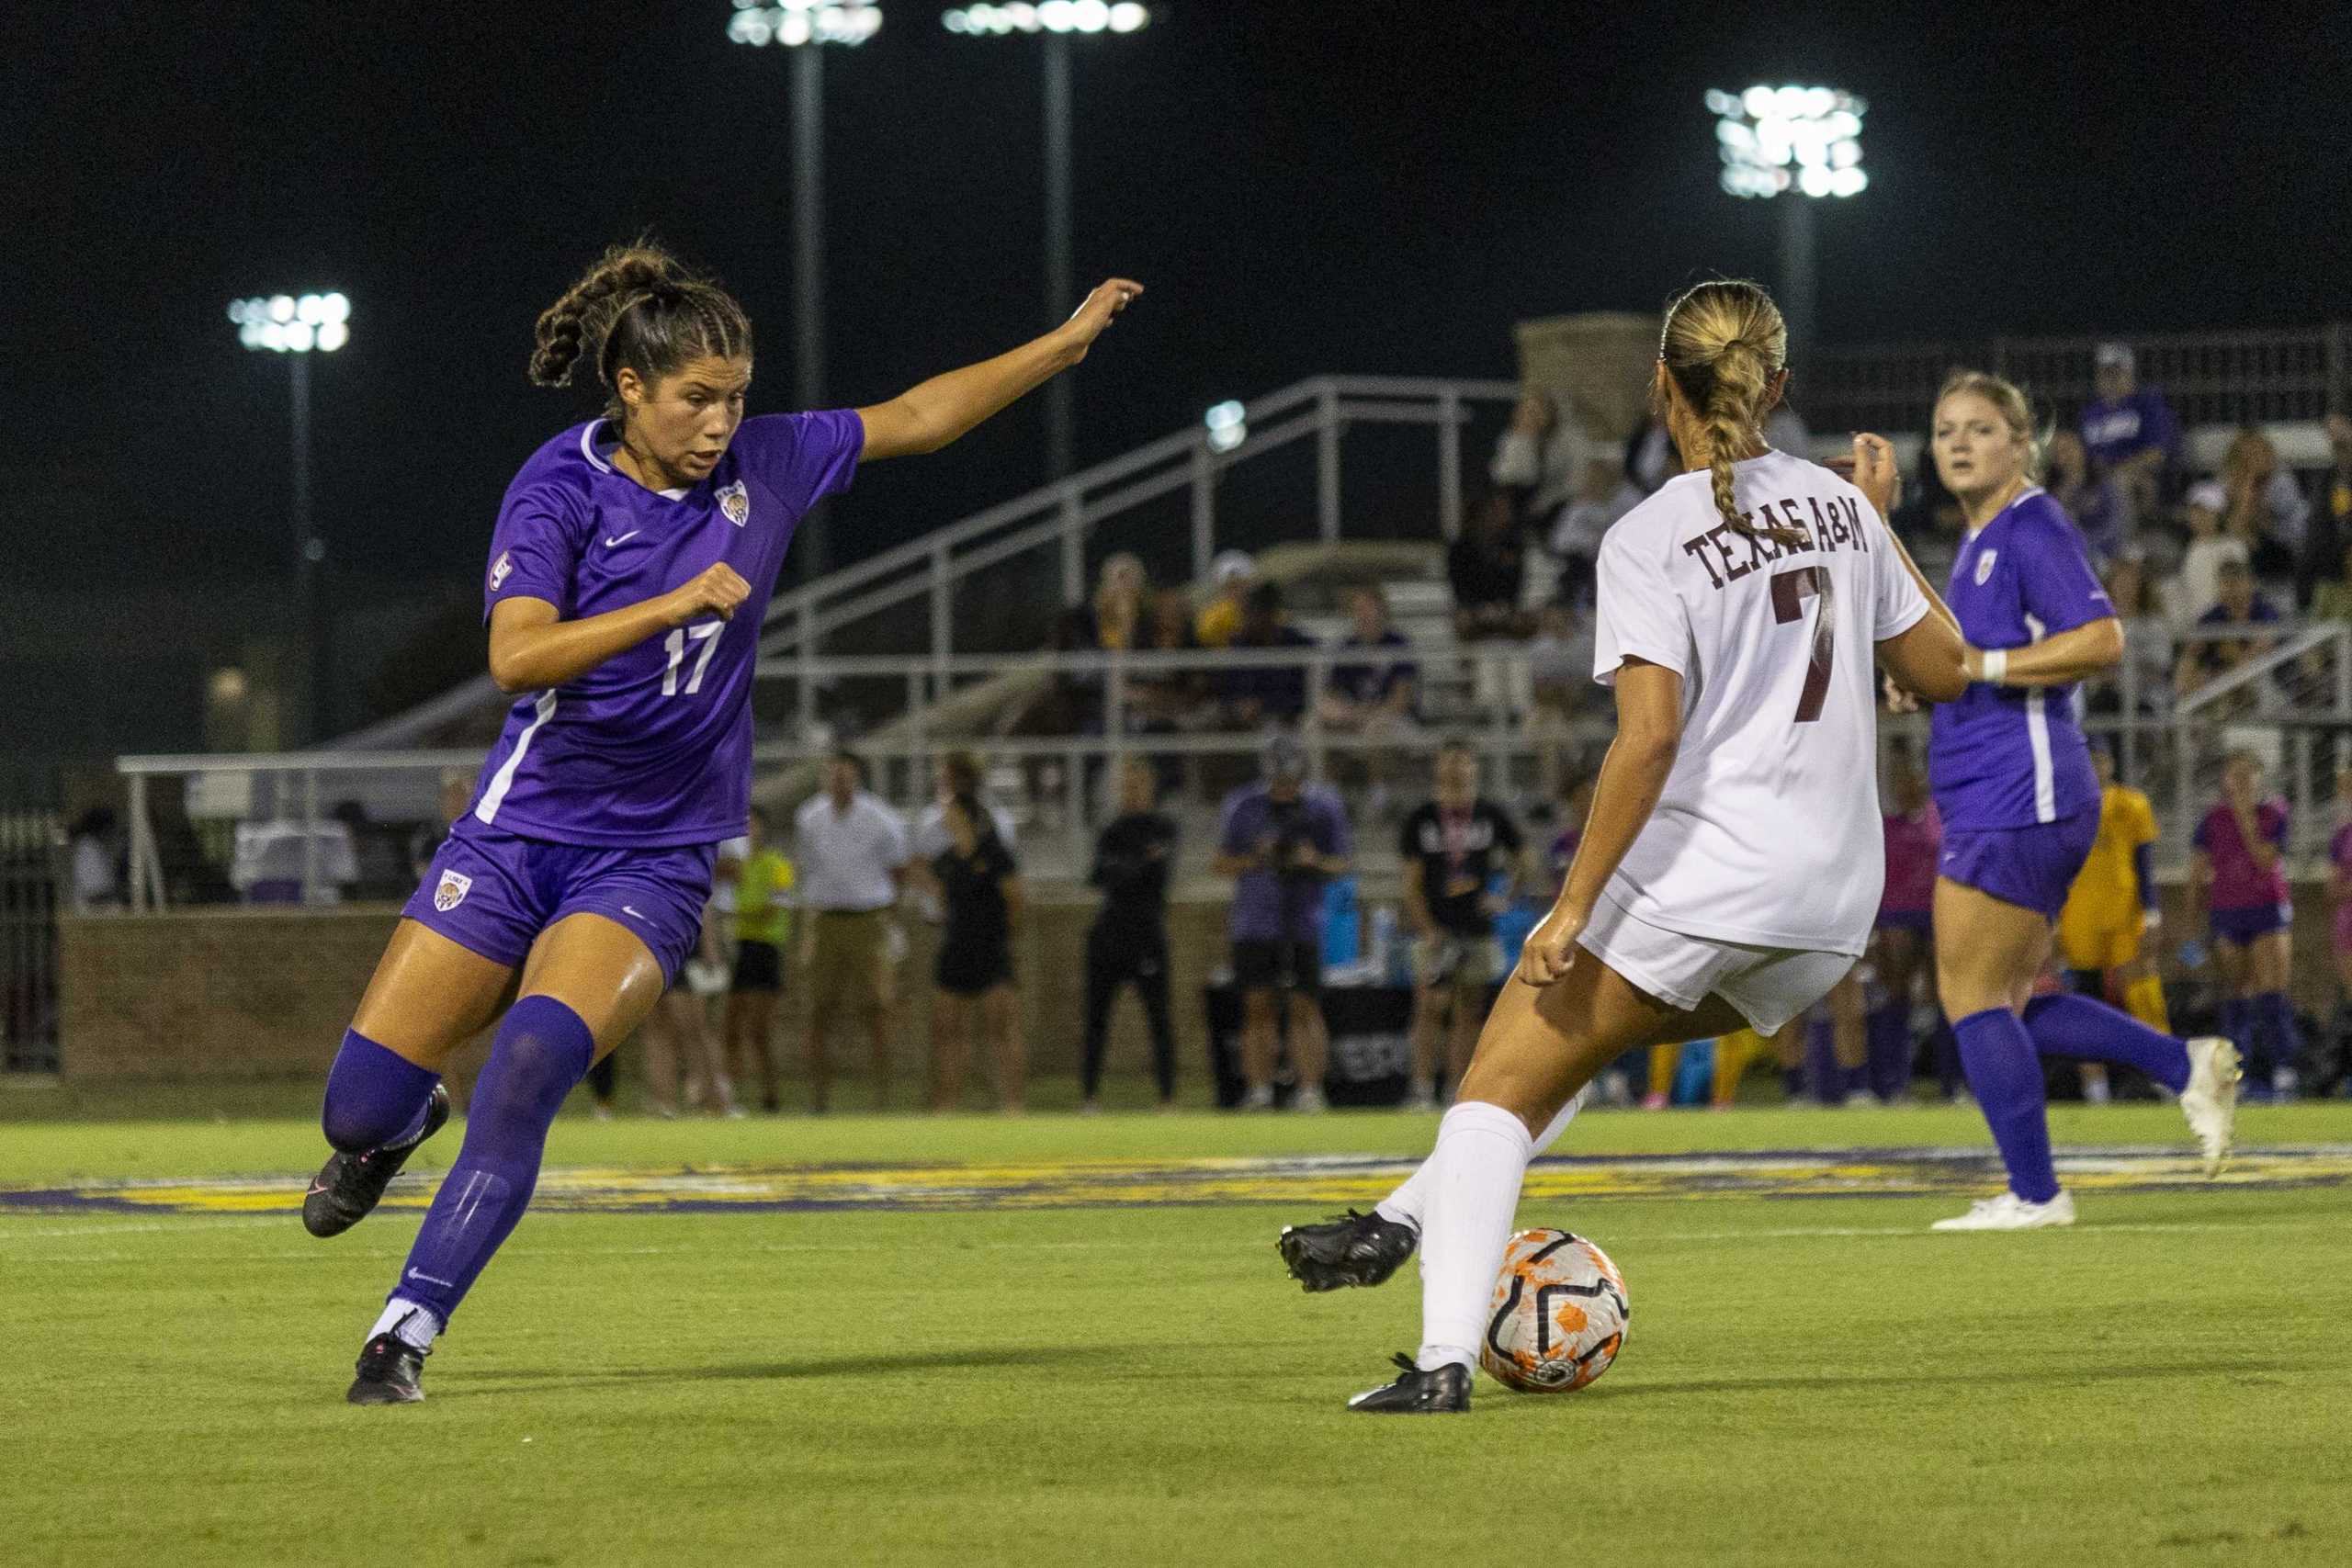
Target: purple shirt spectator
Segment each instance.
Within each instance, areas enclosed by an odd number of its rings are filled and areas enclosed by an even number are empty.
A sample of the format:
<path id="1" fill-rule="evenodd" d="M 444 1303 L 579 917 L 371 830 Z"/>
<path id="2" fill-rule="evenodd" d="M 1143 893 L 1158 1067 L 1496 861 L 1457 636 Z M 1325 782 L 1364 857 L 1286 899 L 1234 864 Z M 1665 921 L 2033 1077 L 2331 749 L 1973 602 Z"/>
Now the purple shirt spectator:
<path id="1" fill-rule="evenodd" d="M 2084 409 L 2080 432 L 2097 471 L 2102 473 L 2151 447 L 2163 451 L 2167 468 L 2178 464 L 2181 449 L 2181 433 L 2177 418 L 2157 389 L 2140 387 L 2119 399 L 2096 400 Z"/>
<path id="2" fill-rule="evenodd" d="M 2276 799 L 2260 803 L 2255 809 L 2260 838 L 2282 852 L 2267 874 L 2257 867 L 2233 811 L 2225 802 L 2210 811 L 2194 832 L 2193 846 L 2210 858 L 2213 875 L 2209 907 L 2217 910 L 2248 910 L 2286 906 L 2290 900 L 2284 852 L 2287 844 L 2290 813 L 2285 802 Z"/>
<path id="3" fill-rule="evenodd" d="M 736 569 L 752 591 L 731 619 L 708 618 L 645 640 L 563 685 L 519 696 L 480 773 L 470 811 L 479 821 L 522 836 L 579 846 L 651 847 L 710 844 L 742 833 L 748 817 L 752 712 L 748 696 L 764 610 L 797 522 L 822 497 L 847 488 L 863 446 L 864 428 L 856 412 L 847 410 L 747 418 L 711 475 L 682 491 L 653 492 L 612 468 L 606 421 L 578 425 L 545 445 L 526 463 L 506 493 L 493 536 L 485 588 L 485 621 L 500 601 L 527 596 L 552 604 L 563 620 L 582 619 L 639 603 L 677 588 L 722 560 Z"/>
<path id="4" fill-rule="evenodd" d="M 1336 793 L 1321 785 L 1305 784 L 1292 802 L 1276 802 L 1261 781 L 1233 791 L 1223 803 L 1219 843 L 1221 852 L 1230 855 L 1250 854 L 1272 839 L 1279 853 L 1302 840 L 1324 856 L 1343 857 L 1352 854 L 1351 835 L 1343 806 Z M 1229 913 L 1229 935 L 1236 942 L 1265 941 L 1319 942 L 1324 876 L 1263 867 L 1238 875 Z"/>
<path id="5" fill-rule="evenodd" d="M 2022 689 L 1975 682 L 1955 702 L 1935 707 L 1931 721 L 1930 783 L 1947 833 L 2052 823 L 2097 807 L 2100 795 L 2086 741 L 2074 716 L 2073 685 Z M 1968 643 L 1987 649 L 2018 648 L 2114 615 L 2114 609 L 2086 558 L 2082 538 L 2054 502 L 2039 488 L 2029 490 L 1962 545 L 1945 596 Z"/>
<path id="6" fill-rule="evenodd" d="M 1217 694 L 1221 701 L 1235 706 L 1252 702 L 1256 706 L 1245 718 L 1251 724 L 1267 719 L 1295 721 L 1305 710 L 1308 671 L 1305 665 L 1259 666 L 1236 662 L 1218 674 Z M 1272 630 L 1270 641 L 1244 643 L 1237 639 L 1230 649 L 1238 661 L 1250 648 L 1309 649 L 1317 646 L 1313 638 L 1285 624 Z"/>
<path id="7" fill-rule="evenodd" d="M 1331 685 L 1342 695 L 1358 704 L 1369 705 L 1385 701 L 1397 682 L 1418 679 L 1418 667 L 1411 660 L 1395 656 L 1385 661 L 1338 664 L 1331 672 Z M 1345 649 L 1408 649 L 1410 640 L 1392 627 L 1371 643 L 1352 634 L 1339 646 Z"/>

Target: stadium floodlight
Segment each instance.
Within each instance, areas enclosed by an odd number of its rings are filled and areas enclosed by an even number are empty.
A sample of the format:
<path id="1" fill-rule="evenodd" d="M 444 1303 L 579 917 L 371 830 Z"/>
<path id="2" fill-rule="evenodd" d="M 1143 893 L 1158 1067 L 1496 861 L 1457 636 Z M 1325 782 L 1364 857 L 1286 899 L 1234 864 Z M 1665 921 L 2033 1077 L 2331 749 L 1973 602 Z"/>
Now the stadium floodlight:
<path id="1" fill-rule="evenodd" d="M 1851 197 L 1867 188 L 1868 179 L 1861 167 L 1860 136 L 1867 100 L 1840 90 L 1825 87 L 1757 85 L 1739 95 L 1710 90 L 1705 105 L 1715 117 L 1723 190 L 1736 197 L 1767 198 L 1792 192 L 1812 197 Z"/>
<path id="2" fill-rule="evenodd" d="M 1782 204 L 1780 301 L 1787 325 L 1792 359 L 1811 346 L 1815 296 L 1815 199 L 1852 197 L 1868 188 L 1860 140 L 1867 101 L 1852 93 L 1825 86 L 1756 85 L 1738 94 L 1712 89 L 1705 96 L 1706 107 L 1714 117 L 1722 190 L 1742 198 L 1793 197 Z"/>
<path id="3" fill-rule="evenodd" d="M 1066 318 L 1078 301 L 1073 298 L 1071 222 L 1071 98 L 1069 41 L 1075 36 L 1134 34 L 1150 23 L 1152 8 L 1140 3 L 1108 4 L 1103 0 L 1042 0 L 1035 4 L 973 5 L 945 11 L 941 21 L 950 34 L 974 38 L 1035 35 L 1040 39 L 1044 64 L 1046 249 L 1044 323 L 1053 324 Z M 1066 374 L 1050 379 L 1044 389 L 1047 423 L 1047 468 L 1050 480 L 1065 478 L 1074 464 L 1075 378 Z"/>
<path id="4" fill-rule="evenodd" d="M 977 5 L 947 11 L 942 20 L 947 31 L 967 36 L 1001 36 L 1016 33 L 1091 34 L 1135 32 L 1150 21 L 1149 6 L 1142 4 L 1107 4 L 1101 0 L 1044 0 L 1037 4 Z"/>
<path id="5" fill-rule="evenodd" d="M 342 291 L 253 297 L 232 300 L 226 310 L 241 344 L 249 350 L 278 353 L 288 357 L 291 392 L 291 514 L 295 558 L 294 611 L 300 619 L 299 644 L 305 655 L 304 672 L 286 690 L 287 740 L 300 745 L 320 739 L 327 715 L 328 672 L 327 623 L 321 574 L 326 549 L 312 517 L 310 363 L 311 352 L 334 354 L 350 342 L 351 302 Z"/>
<path id="6" fill-rule="evenodd" d="M 1212 451 L 1221 454 L 1235 450 L 1245 442 L 1249 434 L 1244 406 L 1240 401 L 1228 400 L 1212 406 L 1205 412 L 1204 419 L 1207 444 Z"/>
<path id="7" fill-rule="evenodd" d="M 733 0 L 727 33 L 731 41 L 758 48 L 776 43 L 792 52 L 794 195 L 795 400 L 800 410 L 813 410 L 824 405 L 825 385 L 822 121 L 822 45 L 854 47 L 875 37 L 883 24 L 882 7 L 869 0 Z M 821 576 L 828 565 L 828 533 L 823 507 L 805 515 L 798 528 L 799 554 L 807 578 Z"/>
<path id="8" fill-rule="evenodd" d="M 822 44 L 854 46 L 872 39 L 883 24 L 881 7 L 870 0 L 778 0 L 765 5 L 757 0 L 733 0 L 734 10 L 727 29 L 730 40 L 757 47 L 777 44 L 786 47 Z"/>

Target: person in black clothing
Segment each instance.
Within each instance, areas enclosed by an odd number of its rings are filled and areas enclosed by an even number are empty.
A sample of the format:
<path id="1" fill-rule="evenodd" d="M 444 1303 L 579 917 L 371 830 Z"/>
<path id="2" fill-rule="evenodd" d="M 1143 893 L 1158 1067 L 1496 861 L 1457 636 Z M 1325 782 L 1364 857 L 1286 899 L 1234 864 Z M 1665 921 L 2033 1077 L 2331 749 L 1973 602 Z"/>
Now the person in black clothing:
<path id="1" fill-rule="evenodd" d="M 1133 983 L 1148 1023 L 1160 1106 L 1170 1108 L 1174 1098 L 1174 1046 L 1170 1022 L 1166 906 L 1178 831 L 1173 820 L 1157 809 L 1158 777 L 1148 758 L 1131 757 L 1120 774 L 1119 816 L 1102 829 L 1090 882 L 1103 892 L 1104 901 L 1088 938 L 1081 1111 L 1099 1111 L 1098 1092 L 1111 1016 L 1120 985 Z"/>
<path id="2" fill-rule="evenodd" d="M 1498 637 L 1524 637 L 1530 628 L 1521 607 L 1525 576 L 1524 550 L 1508 494 L 1498 491 L 1485 498 L 1472 511 L 1461 536 L 1449 547 L 1446 561 L 1458 640 L 1468 642 Z"/>
<path id="3" fill-rule="evenodd" d="M 1476 1045 L 1486 1012 L 1485 1000 L 1499 969 L 1494 934 L 1496 915 L 1515 897 L 1522 874 L 1521 837 L 1507 811 L 1479 795 L 1480 760 L 1469 744 L 1454 739 L 1441 748 L 1435 759 L 1435 795 L 1404 819 L 1398 840 L 1406 914 L 1417 935 L 1414 956 L 1415 1000 L 1411 1029 L 1413 1072 L 1408 1109 L 1433 1109 L 1443 1088 L 1459 1081 Z M 1435 1083 L 1438 1033 L 1451 1006 L 1452 1026 L 1442 1083 Z M 1509 880 L 1500 891 L 1489 886 L 1498 872 Z"/>
<path id="4" fill-rule="evenodd" d="M 944 916 L 935 969 L 931 1098 L 933 1111 L 952 1111 L 960 1106 L 974 1016 L 989 1043 L 1000 1107 L 1009 1114 L 1022 1110 L 1026 1066 L 1011 950 L 1023 899 L 1016 862 L 996 833 L 990 816 L 971 794 L 962 792 L 946 803 L 943 822 L 950 842 L 930 863 L 944 902 Z"/>

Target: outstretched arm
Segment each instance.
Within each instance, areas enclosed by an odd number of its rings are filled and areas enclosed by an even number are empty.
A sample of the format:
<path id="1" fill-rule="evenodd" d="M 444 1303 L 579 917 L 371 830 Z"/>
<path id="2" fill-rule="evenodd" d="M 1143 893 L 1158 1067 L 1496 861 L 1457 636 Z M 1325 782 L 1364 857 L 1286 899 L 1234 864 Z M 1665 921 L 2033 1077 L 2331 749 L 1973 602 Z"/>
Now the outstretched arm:
<path id="1" fill-rule="evenodd" d="M 1063 325 L 1008 353 L 934 377 L 884 402 L 855 410 L 865 430 L 862 461 L 934 451 L 953 442 L 1058 373 L 1077 366 L 1110 321 L 1143 291 L 1141 284 L 1115 277 L 1096 288 Z"/>

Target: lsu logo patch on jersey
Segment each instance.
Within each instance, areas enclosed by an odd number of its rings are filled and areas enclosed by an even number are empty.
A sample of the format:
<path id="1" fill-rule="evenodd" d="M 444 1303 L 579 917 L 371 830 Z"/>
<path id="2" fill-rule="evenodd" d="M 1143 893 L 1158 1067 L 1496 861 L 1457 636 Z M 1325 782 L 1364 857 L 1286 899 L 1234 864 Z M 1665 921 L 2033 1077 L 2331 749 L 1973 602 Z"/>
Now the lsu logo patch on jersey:
<path id="1" fill-rule="evenodd" d="M 722 513 L 735 526 L 741 527 L 748 522 L 750 504 L 746 484 L 740 479 L 722 488 L 716 492 Z"/>
<path id="2" fill-rule="evenodd" d="M 1997 554 L 1997 550 L 1988 549 L 1981 554 L 1977 561 L 1973 575 L 1975 585 L 1982 586 L 1986 583 L 1995 568 Z"/>
<path id="3" fill-rule="evenodd" d="M 453 871 L 444 871 L 435 888 L 433 900 L 435 910 L 445 913 L 453 909 L 463 901 L 471 887 L 471 877 Z"/>
<path id="4" fill-rule="evenodd" d="M 511 572 L 512 567 L 511 551 L 503 552 L 492 568 L 489 579 L 489 585 L 492 592 L 498 591 Z"/>

